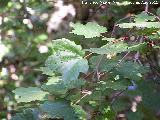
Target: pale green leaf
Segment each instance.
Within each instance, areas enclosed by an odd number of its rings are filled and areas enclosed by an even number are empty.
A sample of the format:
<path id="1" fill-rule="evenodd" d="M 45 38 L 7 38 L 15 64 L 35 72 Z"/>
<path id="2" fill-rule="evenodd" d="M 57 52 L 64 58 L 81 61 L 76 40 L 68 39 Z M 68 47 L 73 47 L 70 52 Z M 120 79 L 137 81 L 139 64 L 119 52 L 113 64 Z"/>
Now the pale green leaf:
<path id="1" fill-rule="evenodd" d="M 71 60 L 67 62 L 64 63 L 62 67 L 62 78 L 64 81 L 71 80 L 76 80 L 78 77 L 80 72 L 85 73 L 87 73 L 89 67 L 88 65 L 88 61 L 86 59 L 80 58 L 82 59 L 77 59 Z"/>
<path id="2" fill-rule="evenodd" d="M 110 43 L 108 44 L 103 46 L 100 48 L 96 48 L 84 49 L 87 51 L 99 54 L 115 54 L 120 53 L 126 51 L 127 51 L 128 47 L 127 44 L 120 42 L 118 43 L 114 43 L 116 44 Z"/>
<path id="3" fill-rule="evenodd" d="M 86 52 L 82 51 L 82 47 L 80 45 L 76 45 L 74 41 L 71 41 L 67 39 L 63 38 L 62 39 L 58 39 L 53 41 L 53 45 L 52 48 L 56 51 L 54 52 L 61 51 L 66 51 L 71 52 L 78 56 L 82 56 L 82 57 L 86 54 L 84 53 Z"/>
<path id="4" fill-rule="evenodd" d="M 153 21 L 157 18 L 154 16 L 149 16 L 147 13 L 143 12 L 140 14 L 136 15 L 134 20 L 136 21 L 134 22 L 142 22 Z"/>
<path id="5" fill-rule="evenodd" d="M 140 28 L 160 28 L 160 22 L 138 22 L 136 23 L 125 23 L 117 24 L 117 26 L 119 26 L 121 28 L 131 28 L 135 27 Z"/>
<path id="6" fill-rule="evenodd" d="M 17 88 L 13 91 L 15 94 L 15 99 L 16 99 L 18 103 L 23 102 L 29 102 L 38 100 L 41 101 L 45 100 L 45 98 L 48 93 L 49 92 L 45 92 L 40 89 L 41 88 L 33 87 L 27 87 L 29 88 L 19 87 L 21 88 Z"/>
<path id="7" fill-rule="evenodd" d="M 68 91 L 67 90 L 74 88 L 79 88 L 86 83 L 85 82 L 84 80 L 77 79 L 79 80 L 68 81 L 66 84 L 62 79 L 63 78 L 56 76 L 58 77 L 52 76 L 54 77 L 49 78 L 47 83 L 43 84 L 41 87 L 42 89 L 52 94 L 64 94 Z"/>
<path id="8" fill-rule="evenodd" d="M 101 26 L 96 23 L 92 22 L 94 23 L 91 22 L 89 22 L 85 25 L 81 24 L 82 23 L 71 24 L 71 25 L 73 28 L 72 32 L 70 32 L 78 35 L 84 35 L 86 39 L 87 38 L 100 37 L 101 33 L 103 33 L 107 32 L 107 29 L 106 28 Z"/>

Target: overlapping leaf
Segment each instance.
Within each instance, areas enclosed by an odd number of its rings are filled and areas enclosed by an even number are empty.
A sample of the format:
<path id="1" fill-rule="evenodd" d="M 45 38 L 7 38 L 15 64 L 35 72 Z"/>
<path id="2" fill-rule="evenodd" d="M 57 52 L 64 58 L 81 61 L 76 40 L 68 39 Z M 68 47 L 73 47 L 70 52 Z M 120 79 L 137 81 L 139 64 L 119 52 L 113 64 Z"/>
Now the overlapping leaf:
<path id="1" fill-rule="evenodd" d="M 45 63 L 45 67 L 42 68 L 43 73 L 48 75 L 52 75 L 53 72 L 60 73 L 62 74 L 62 79 L 66 82 L 70 81 L 75 80 L 78 78 L 80 72 L 85 73 L 88 71 L 89 65 L 88 67 L 88 62 L 87 60 L 83 58 L 84 54 L 84 50 L 83 52 L 82 49 L 80 45 L 77 45 L 73 42 L 63 38 L 64 39 L 59 39 L 54 41 L 53 46 L 54 54 L 49 57 L 46 61 Z M 47 71 L 47 72 L 45 71 L 46 69 Z"/>
<path id="2" fill-rule="evenodd" d="M 79 35 L 84 35 L 86 39 L 87 38 L 100 37 L 101 33 L 103 33 L 107 32 L 107 29 L 106 28 L 101 26 L 96 23 L 93 23 L 89 22 L 85 25 L 78 23 L 70 25 L 74 28 L 73 29 L 71 33 L 73 33 Z"/>

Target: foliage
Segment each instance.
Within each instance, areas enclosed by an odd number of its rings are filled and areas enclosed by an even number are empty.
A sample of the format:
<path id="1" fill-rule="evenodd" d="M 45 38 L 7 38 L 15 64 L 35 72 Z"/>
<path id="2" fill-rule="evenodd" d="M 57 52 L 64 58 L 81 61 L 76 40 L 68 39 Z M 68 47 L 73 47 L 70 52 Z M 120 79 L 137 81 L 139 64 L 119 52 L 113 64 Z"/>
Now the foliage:
<path id="1" fill-rule="evenodd" d="M 4 49 L 4 53 L 0 53 L 0 61 L 6 65 L 11 64 L 9 68 L 11 76 L 15 81 L 10 83 L 13 86 L 8 90 L 13 90 L 12 93 L 14 93 L 16 104 L 17 105 L 16 110 L 13 114 L 12 120 L 43 120 L 53 119 L 76 120 L 113 120 L 118 119 L 119 116 L 124 114 L 124 119 L 132 120 L 133 119 L 140 120 L 144 119 L 149 120 L 158 120 L 159 118 L 158 112 L 160 107 L 159 100 L 160 102 L 159 85 L 159 74 L 160 70 L 159 63 L 154 63 L 152 53 L 159 49 L 160 22 L 157 16 L 146 11 L 139 13 L 141 14 L 131 15 L 129 21 L 128 18 L 123 18 L 114 24 L 112 31 L 101 25 L 96 22 L 88 22 L 85 24 L 78 22 L 71 24 L 72 29 L 68 36 L 62 36 L 62 38 L 55 38 L 52 42 L 47 40 L 52 39 L 51 34 L 44 31 L 45 23 L 46 21 L 40 17 L 35 19 L 36 15 L 32 16 L 32 10 L 30 10 L 30 14 L 29 16 L 25 13 L 28 8 L 24 9 L 26 4 L 22 2 L 5 1 L 1 6 L 7 6 L 5 11 L 11 11 L 16 10 L 15 14 L 10 15 L 3 25 L 2 34 L 5 30 L 12 37 L 12 42 L 6 37 L 0 45 Z M 17 68 L 21 68 L 25 66 L 32 68 L 36 68 L 36 72 L 32 74 L 32 70 L 26 74 L 28 69 L 24 71 L 20 69 L 17 74 L 13 69 L 14 64 Z M 36 14 L 42 14 L 46 11 L 52 8 L 49 2 L 43 2 L 43 8 Z M 21 82 L 34 79 L 41 71 L 44 78 L 41 80 L 30 81 L 30 84 L 20 84 Z M 27 3 L 37 10 L 41 7 L 35 0 L 27 2 Z M 20 18 L 16 23 L 13 19 L 14 17 L 18 17 L 18 15 L 27 16 L 26 18 L 21 21 Z M 7 73 L 3 67 L 2 79 L 9 79 L 6 75 Z M 19 86 L 15 86 L 16 81 L 21 81 Z M 119 9 L 112 9 L 111 12 L 116 13 Z M 88 41 L 95 43 L 92 45 L 87 45 Z M 37 26 L 38 28 L 38 33 L 34 33 Z M 98 6 L 103 10 L 105 6 Z M 14 62 L 8 63 L 10 58 Z M 31 21 L 26 24 L 26 19 Z M 16 42 L 13 41 L 15 35 L 16 37 Z M 17 60 L 18 58 L 18 64 L 13 63 Z M 66 16 L 62 20 L 68 20 Z M 15 105 L 15 103 L 6 103 L 8 104 Z M 124 36 L 123 31 L 127 31 Z M 26 61 L 27 58 L 31 61 Z M 3 82 L 2 85 L 7 83 Z"/>

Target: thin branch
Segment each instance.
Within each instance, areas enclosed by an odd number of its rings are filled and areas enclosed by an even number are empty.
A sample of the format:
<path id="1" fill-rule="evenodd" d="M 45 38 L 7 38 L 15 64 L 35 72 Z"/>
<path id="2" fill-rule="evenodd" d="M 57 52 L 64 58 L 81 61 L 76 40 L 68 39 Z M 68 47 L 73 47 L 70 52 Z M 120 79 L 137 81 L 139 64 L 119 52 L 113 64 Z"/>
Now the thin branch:
<path id="1" fill-rule="evenodd" d="M 113 98 L 111 102 L 111 107 L 120 95 L 127 91 L 127 88 L 121 91 Z"/>
<path id="2" fill-rule="evenodd" d="M 90 53 L 83 58 L 85 59 L 93 54 L 92 52 Z"/>
<path id="3" fill-rule="evenodd" d="M 98 82 L 100 77 L 98 70 L 100 65 L 100 64 L 102 60 L 105 55 L 102 55 L 98 61 L 96 67 L 95 66 L 95 71 L 92 78 L 94 81 L 95 76 L 97 76 Z"/>
<path id="4" fill-rule="evenodd" d="M 82 91 L 82 93 L 85 93 L 81 98 L 74 103 L 74 104 L 78 104 L 81 100 L 87 96 L 92 94 L 92 91 Z"/>
<path id="5" fill-rule="evenodd" d="M 137 51 L 137 52 L 134 56 L 134 62 L 138 61 L 141 65 L 142 64 L 139 59 L 140 55 L 139 51 Z M 140 36 L 140 40 L 139 43 L 142 43 L 143 41 L 143 36 Z"/>
<path id="6" fill-rule="evenodd" d="M 111 37 L 113 37 L 114 33 L 118 23 L 121 22 L 121 21 L 131 17 L 133 16 L 127 16 L 121 19 L 116 22 L 115 23 L 113 29 L 111 33 Z"/>

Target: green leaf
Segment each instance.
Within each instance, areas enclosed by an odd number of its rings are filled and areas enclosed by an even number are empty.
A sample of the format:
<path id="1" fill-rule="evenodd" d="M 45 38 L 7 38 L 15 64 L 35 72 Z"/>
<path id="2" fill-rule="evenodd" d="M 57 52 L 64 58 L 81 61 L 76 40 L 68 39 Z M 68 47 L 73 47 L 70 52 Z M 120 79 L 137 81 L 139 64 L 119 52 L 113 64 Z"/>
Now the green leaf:
<path id="1" fill-rule="evenodd" d="M 131 51 L 139 51 L 145 47 L 146 47 L 147 43 L 143 42 L 144 43 L 141 43 L 134 45 L 128 47 L 128 50 Z"/>
<path id="2" fill-rule="evenodd" d="M 160 22 L 138 22 L 136 23 L 127 23 L 117 24 L 117 26 L 119 26 L 121 28 L 131 28 L 135 27 L 140 28 L 160 28 Z"/>
<path id="3" fill-rule="evenodd" d="M 30 87 L 26 88 L 20 87 L 21 88 L 17 88 L 13 91 L 15 94 L 15 99 L 16 99 L 18 103 L 23 102 L 29 102 L 37 100 L 41 101 L 45 100 L 45 98 L 48 93 L 49 92 L 45 92 L 40 89 L 41 88 L 34 87 Z"/>
<path id="4" fill-rule="evenodd" d="M 62 78 L 64 81 L 71 80 L 76 80 L 78 77 L 80 72 L 87 73 L 89 67 L 88 66 L 88 61 L 85 59 L 73 59 L 75 60 L 71 60 L 69 61 L 64 63 L 62 67 Z"/>
<path id="5" fill-rule="evenodd" d="M 125 115 L 127 116 L 128 120 L 142 120 L 144 115 L 142 115 L 144 114 L 139 111 L 135 111 L 137 112 L 129 112 Z"/>
<path id="6" fill-rule="evenodd" d="M 101 26 L 96 23 L 92 22 L 94 23 L 90 22 L 89 22 L 85 25 L 79 23 L 73 24 L 70 25 L 72 26 L 74 30 L 73 29 L 71 33 L 73 33 L 79 35 L 84 35 L 86 39 L 87 38 L 100 37 L 101 33 L 103 33 L 107 32 L 107 29 L 106 28 Z"/>
<path id="7" fill-rule="evenodd" d="M 75 54 L 75 56 L 82 56 L 82 57 L 86 54 L 84 53 L 86 52 L 82 51 L 82 47 L 80 45 L 76 45 L 75 42 L 69 40 L 64 38 L 60 39 L 58 39 L 53 41 L 53 47 L 52 48 L 56 51 L 54 52 L 60 51 L 64 51 L 71 52 Z"/>
<path id="8" fill-rule="evenodd" d="M 43 115 L 47 117 L 45 118 L 63 118 L 65 120 L 76 120 L 78 119 L 74 111 L 73 107 L 72 107 L 68 104 L 64 102 L 56 102 L 46 101 L 45 103 L 40 106 L 40 111 L 45 114 Z"/>
<path id="9" fill-rule="evenodd" d="M 106 81 L 102 81 L 98 82 L 98 86 L 102 88 L 99 88 L 104 90 L 109 88 L 115 90 L 125 90 L 128 86 L 129 84 L 130 86 L 130 82 L 125 80 L 119 79 L 121 80 L 113 81 L 108 80 Z"/>
<path id="10" fill-rule="evenodd" d="M 46 91 L 52 94 L 65 94 L 67 91 L 67 89 L 64 83 L 63 83 L 61 78 L 60 77 L 56 77 L 54 76 L 50 78 L 49 78 L 48 82 L 42 85 L 41 88 Z"/>
<path id="11" fill-rule="evenodd" d="M 142 22 L 153 21 L 157 18 L 154 16 L 149 16 L 147 13 L 143 12 L 140 14 L 136 15 L 134 20 L 136 21 L 134 22 Z"/>
<path id="12" fill-rule="evenodd" d="M 129 104 L 130 106 L 130 101 L 129 100 L 124 98 L 125 97 L 121 97 L 117 99 L 116 99 L 113 104 L 112 107 L 115 112 L 119 112 L 125 110 L 127 107 L 128 109 Z"/>
<path id="13" fill-rule="evenodd" d="M 79 88 L 86 83 L 85 82 L 84 80 L 80 80 L 80 79 L 72 81 L 66 83 L 61 79 L 63 78 L 56 76 L 58 77 L 52 76 L 53 77 L 49 78 L 48 82 L 42 85 L 41 88 L 46 91 L 52 94 L 57 94 L 55 95 L 60 94 L 64 94 L 66 93 L 68 89 L 77 88 Z"/>
<path id="14" fill-rule="evenodd" d="M 83 109 L 81 106 L 77 105 L 73 105 L 72 108 L 73 106 L 76 116 L 81 120 L 86 120 L 87 114 Z"/>
<path id="15" fill-rule="evenodd" d="M 115 73 L 116 73 L 125 77 L 126 78 L 135 79 L 133 80 L 138 80 L 143 76 L 140 74 L 143 74 L 149 71 L 148 67 L 140 65 L 140 64 L 129 61 L 127 61 L 122 63 L 118 66 L 117 66 L 115 70 L 114 69 Z"/>
<path id="16" fill-rule="evenodd" d="M 117 39 L 115 38 L 108 38 L 104 37 L 104 38 L 101 39 L 103 40 L 107 40 L 105 41 L 111 42 Z"/>
<path id="17" fill-rule="evenodd" d="M 39 114 L 38 110 L 34 109 L 26 109 L 21 113 L 15 113 L 17 114 L 13 116 L 11 120 L 39 120 L 40 118 L 39 119 Z"/>
<path id="18" fill-rule="evenodd" d="M 84 49 L 87 51 L 99 54 L 115 54 L 120 53 L 126 51 L 127 51 L 128 46 L 127 45 L 127 44 L 120 42 L 118 43 L 114 43 L 116 44 L 110 43 L 108 44 L 103 46 L 100 48 L 96 48 Z"/>
<path id="19" fill-rule="evenodd" d="M 48 39 L 48 36 L 45 34 L 41 34 L 37 36 L 34 40 L 35 42 L 40 43 Z"/>
<path id="20" fill-rule="evenodd" d="M 115 67 L 116 67 L 116 66 L 118 63 L 118 59 L 107 59 L 107 57 L 103 57 L 101 61 L 101 64 L 99 66 L 99 70 L 102 71 L 107 71 L 107 72 L 111 70 Z M 89 59 L 89 63 L 90 63 L 92 68 L 94 69 L 94 68 L 97 63 L 97 62 L 101 57 L 101 55 L 97 55 L 99 56 L 94 56 Z"/>
<path id="21" fill-rule="evenodd" d="M 85 73 L 88 71 L 89 65 L 88 67 L 88 62 L 87 60 L 83 58 L 84 54 L 84 50 L 83 52 L 82 49 L 80 45 L 77 45 L 73 42 L 69 40 L 62 38 L 64 39 L 61 39 L 54 41 L 53 47 L 54 53 L 53 55 L 49 56 L 45 63 L 45 67 L 41 68 L 44 74 L 51 75 L 54 73 L 52 72 L 60 73 L 62 74 L 62 78 L 65 83 L 66 81 L 66 83 L 70 81 L 75 80 L 77 79 L 80 73 L 80 72 Z"/>
<path id="22" fill-rule="evenodd" d="M 62 52 L 65 54 L 55 54 L 51 56 L 47 59 L 45 64 L 46 66 L 47 67 L 43 68 L 45 70 L 46 68 L 50 75 L 51 74 L 53 73 L 51 72 L 57 72 L 62 74 L 62 79 L 67 82 L 68 81 L 76 80 L 78 77 L 80 72 L 85 73 L 88 71 L 89 65 L 88 67 L 88 62 L 87 60 L 80 57 L 75 58 L 77 57 L 70 56 L 68 56 L 72 54 L 65 52 Z"/>

